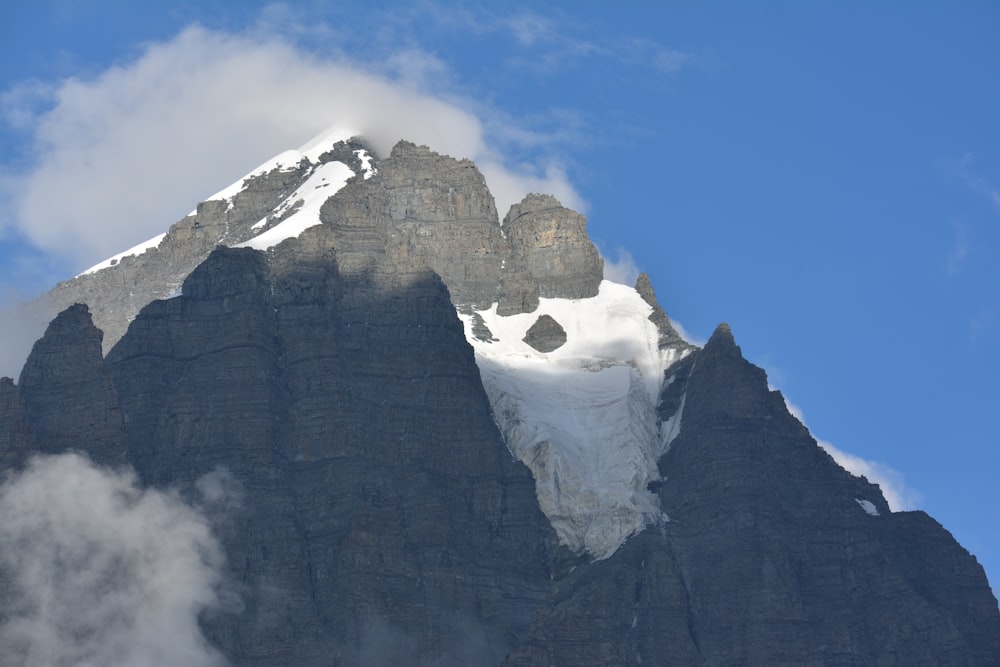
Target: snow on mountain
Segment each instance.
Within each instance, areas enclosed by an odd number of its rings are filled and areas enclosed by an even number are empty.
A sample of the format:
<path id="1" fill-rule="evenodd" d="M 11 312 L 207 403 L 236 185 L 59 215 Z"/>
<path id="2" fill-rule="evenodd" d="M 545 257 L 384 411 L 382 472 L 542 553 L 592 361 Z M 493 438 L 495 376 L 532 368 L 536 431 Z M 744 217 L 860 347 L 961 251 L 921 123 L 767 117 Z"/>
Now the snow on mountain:
<path id="1" fill-rule="evenodd" d="M 359 135 L 353 130 L 334 128 L 318 135 L 298 149 L 285 151 L 263 163 L 238 180 L 209 197 L 204 201 L 228 201 L 228 211 L 233 208 L 233 198 L 245 189 L 253 179 L 276 170 L 294 171 L 306 160 L 311 166 L 307 179 L 269 215 L 252 226 L 252 230 L 264 230 L 250 239 L 233 245 L 237 247 L 249 247 L 264 250 L 288 238 L 296 237 L 307 228 L 320 223 L 319 210 L 327 199 L 342 188 L 355 173 L 351 167 L 337 160 L 320 163 L 320 156 L 338 143 Z M 76 277 L 92 274 L 116 265 L 126 257 L 140 255 L 148 250 L 158 248 L 168 233 L 161 233 L 153 238 L 97 263 Z M 362 165 L 361 175 L 366 179 L 376 173 L 371 156 L 362 148 L 353 152 Z M 271 220 L 282 220 L 271 228 L 266 228 Z M 186 217 L 197 216 L 197 208 Z"/>
<path id="2" fill-rule="evenodd" d="M 863 499 L 854 499 L 866 513 L 872 516 L 879 516 L 880 514 L 874 504 L 870 501 Z"/>
<path id="3" fill-rule="evenodd" d="M 77 275 L 79 276 L 94 273 L 103 269 L 116 265 L 121 259 L 131 256 L 140 255 L 150 249 L 158 247 L 167 234 L 162 233 L 154 237 L 135 246 L 102 261 Z"/>
<path id="4" fill-rule="evenodd" d="M 270 218 L 279 218 L 291 211 L 295 212 L 278 224 L 248 241 L 236 245 L 233 247 L 249 247 L 264 251 L 288 238 L 296 237 L 307 228 L 321 223 L 319 215 L 323 203 L 346 184 L 349 179 L 355 175 L 354 171 L 342 162 L 332 161 L 320 165 L 314 168 L 304 183 L 289 196 L 272 214 L 253 225 L 252 229 L 264 228 Z"/>
<path id="5" fill-rule="evenodd" d="M 682 355 L 676 350 L 658 348 L 659 331 L 649 319 L 652 309 L 633 288 L 603 280 L 597 296 L 585 299 L 541 299 L 537 311 L 504 317 L 497 315 L 496 305 L 478 314 L 492 333 L 493 341 L 479 340 L 473 333 L 474 315 L 460 313 L 498 423 L 512 452 L 531 469 L 536 481 L 536 492 L 542 509 L 565 545 L 603 559 L 613 554 L 630 535 L 665 518 L 647 484 L 659 478 L 657 461 L 680 430 L 680 412 L 666 423 L 658 424 L 655 410 L 667 368 Z M 549 315 L 566 330 L 566 343 L 550 353 L 541 352 L 524 342 L 525 334 L 540 315 Z"/>
<path id="6" fill-rule="evenodd" d="M 542 298 L 535 312 L 506 316 L 497 315 L 497 305 L 475 314 L 459 311 L 497 421 L 511 451 L 533 471 L 539 503 L 564 545 L 597 558 L 608 558 L 629 536 L 665 518 L 647 484 L 659 478 L 657 462 L 680 429 L 683 406 L 669 419 L 661 424 L 655 411 L 667 368 L 684 354 L 679 349 L 659 349 L 659 329 L 649 318 L 652 308 L 634 288 L 604 280 L 596 297 L 580 299 Z M 348 130 L 334 130 L 319 135 L 299 149 L 284 151 L 208 199 L 230 202 L 256 178 L 277 170 L 290 171 L 306 167 L 304 180 L 265 217 L 248 226 L 238 243 L 221 237 L 217 242 L 265 250 L 321 222 L 318 214 L 324 202 L 346 185 L 356 172 L 338 159 L 320 163 L 320 157 L 338 143 L 358 135 Z M 542 314 L 552 317 L 566 332 L 566 342 L 549 353 L 541 352 L 524 341 L 526 333 Z M 88 269 L 90 274 L 115 265 L 119 259 L 157 247 L 165 239 L 163 234 Z M 377 173 L 371 156 L 365 150 L 354 150 L 363 179 Z M 492 340 L 482 341 L 473 334 L 474 317 L 480 317 L 492 334 Z M 155 296 L 173 296 L 174 289 Z"/>
<path id="7" fill-rule="evenodd" d="M 232 206 L 232 198 L 244 189 L 251 179 L 278 169 L 287 171 L 294 170 L 304 158 L 311 163 L 318 163 L 320 155 L 330 149 L 332 145 L 340 141 L 345 141 L 358 134 L 354 131 L 341 128 L 333 128 L 318 135 L 296 150 L 287 150 L 266 161 L 240 179 L 205 199 L 205 201 L 214 201 L 219 200 L 228 201 Z M 197 214 L 196 209 L 187 215 Z"/>

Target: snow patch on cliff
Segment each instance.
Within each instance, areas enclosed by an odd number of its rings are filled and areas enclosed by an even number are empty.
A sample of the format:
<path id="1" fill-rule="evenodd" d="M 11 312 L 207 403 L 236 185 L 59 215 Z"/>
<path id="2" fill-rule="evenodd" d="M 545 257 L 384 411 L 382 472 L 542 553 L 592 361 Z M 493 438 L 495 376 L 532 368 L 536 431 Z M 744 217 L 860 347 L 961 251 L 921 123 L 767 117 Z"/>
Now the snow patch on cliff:
<path id="1" fill-rule="evenodd" d="M 288 238 L 296 237 L 309 227 L 320 224 L 320 209 L 327 199 L 344 187 L 349 179 L 355 175 L 352 169 L 341 162 L 331 161 L 316 167 L 302 185 L 279 205 L 272 215 L 278 217 L 297 207 L 294 213 L 278 224 L 248 241 L 236 245 L 233 247 L 249 247 L 264 251 Z M 263 227 L 268 222 L 266 217 L 251 228 Z"/>
<path id="2" fill-rule="evenodd" d="M 313 164 L 318 162 L 320 156 L 338 142 L 346 140 L 358 135 L 354 130 L 335 128 L 324 132 L 318 135 L 296 150 L 287 150 L 263 163 L 239 180 L 205 199 L 205 201 L 227 200 L 231 209 L 233 198 L 245 189 L 251 179 L 271 172 L 275 170 L 290 171 L 296 169 L 303 160 Z M 196 209 L 187 215 L 191 216 L 197 213 Z"/>
<path id="3" fill-rule="evenodd" d="M 880 514 L 876 507 L 872 502 L 865 499 L 854 499 L 866 513 L 871 516 L 879 516 Z"/>
<path id="4" fill-rule="evenodd" d="M 659 423 L 655 410 L 667 368 L 682 355 L 678 350 L 658 348 L 659 331 L 649 319 L 652 309 L 633 288 L 603 280 L 598 295 L 584 300 L 542 298 L 535 312 L 506 316 L 498 316 L 496 305 L 478 313 L 492 333 L 493 341 L 480 341 L 472 334 L 473 315 L 460 313 L 498 423 L 512 452 L 533 471 L 539 502 L 563 544 L 576 551 L 585 551 L 599 559 L 611 556 L 629 536 L 665 518 L 647 484 L 659 478 L 656 462 L 680 429 L 680 411 L 666 423 Z M 566 343 L 550 353 L 540 352 L 523 341 L 527 331 L 543 313 L 555 319 L 567 333 Z"/>
<path id="5" fill-rule="evenodd" d="M 153 238 L 136 245 L 97 264 L 84 271 L 76 277 L 97 272 L 101 270 L 115 265 L 121 260 L 126 257 L 140 255 L 152 248 L 157 248 L 165 237 L 167 233 L 161 233 Z"/>

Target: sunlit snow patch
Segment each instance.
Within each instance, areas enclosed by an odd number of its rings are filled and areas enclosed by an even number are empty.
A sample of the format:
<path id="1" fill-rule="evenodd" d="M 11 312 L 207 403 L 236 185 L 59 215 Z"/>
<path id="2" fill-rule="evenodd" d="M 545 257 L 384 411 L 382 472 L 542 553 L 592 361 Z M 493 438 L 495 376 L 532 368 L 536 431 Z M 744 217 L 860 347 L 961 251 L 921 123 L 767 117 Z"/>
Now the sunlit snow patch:
<path id="1" fill-rule="evenodd" d="M 377 171 L 372 164 L 372 157 L 365 151 L 361 149 L 354 151 L 354 153 L 362 163 L 362 168 L 363 178 L 366 180 L 377 173 Z"/>
<path id="2" fill-rule="evenodd" d="M 462 315 L 494 414 L 512 452 L 533 471 L 539 503 L 564 545 L 602 559 L 611 555 L 630 535 L 664 518 L 654 495 L 646 488 L 649 482 L 658 479 L 657 461 L 680 428 L 680 416 L 659 425 L 655 409 L 667 367 L 681 356 L 678 351 L 658 349 L 659 330 L 648 318 L 652 309 L 633 288 L 603 280 L 598 296 L 586 299 L 542 299 L 536 311 L 507 317 L 497 315 L 496 306 L 479 313 L 495 340 L 486 343 L 473 335 L 473 315 Z M 542 353 L 521 340 L 542 313 L 551 316 L 566 330 L 566 343 L 552 352 Z"/>
<path id="3" fill-rule="evenodd" d="M 228 201 L 230 209 L 233 204 L 232 199 L 244 189 L 250 179 L 269 173 L 275 170 L 290 171 L 296 169 L 303 159 L 313 163 L 318 162 L 320 156 L 338 142 L 347 140 L 358 134 L 352 130 L 346 129 L 335 129 L 325 131 L 312 139 L 297 150 L 287 150 L 260 165 L 242 178 L 225 188 L 206 198 L 205 201 Z M 187 215 L 196 215 L 197 208 Z"/>
<path id="4" fill-rule="evenodd" d="M 297 150 L 286 151 L 262 164 L 242 178 L 211 196 L 206 201 L 221 200 L 228 201 L 231 209 L 233 197 L 243 191 L 251 179 L 278 169 L 288 171 L 298 168 L 304 159 L 312 167 L 305 182 L 280 205 L 273 215 L 278 217 L 296 208 L 294 213 L 278 224 L 248 241 L 235 247 L 251 247 L 264 250 L 288 238 L 298 236 L 303 230 L 319 223 L 319 209 L 328 198 L 341 189 L 354 174 L 350 167 L 336 160 L 323 164 L 318 164 L 321 155 L 329 150 L 337 143 L 358 135 L 355 131 L 347 129 L 332 129 L 318 135 Z M 115 265 L 123 258 L 141 254 L 152 248 L 158 247 L 165 237 L 164 233 L 106 259 L 81 273 L 77 277 L 99 271 Z M 354 152 L 362 162 L 364 178 L 368 178 L 375 173 L 371 156 L 362 149 Z M 253 225 L 251 229 L 258 229 L 267 226 L 268 217 Z M 195 208 L 188 216 L 198 214 Z"/>
<path id="5" fill-rule="evenodd" d="M 274 215 L 279 216 L 298 205 L 297 210 L 279 224 L 251 239 L 233 247 L 248 247 L 264 250 L 275 245 L 288 238 L 296 237 L 309 227 L 320 224 L 320 208 L 327 199 L 342 188 L 354 174 L 350 167 L 340 162 L 333 161 L 317 166 L 307 180 L 276 209 Z M 253 225 L 253 229 L 266 224 L 267 218 Z"/>
<path id="6" fill-rule="evenodd" d="M 158 247 L 161 241 L 165 238 L 166 234 L 162 233 L 155 237 L 104 260 L 79 274 L 77 277 L 96 272 L 115 265 L 122 259 L 126 257 L 140 255 L 150 249 Z"/>

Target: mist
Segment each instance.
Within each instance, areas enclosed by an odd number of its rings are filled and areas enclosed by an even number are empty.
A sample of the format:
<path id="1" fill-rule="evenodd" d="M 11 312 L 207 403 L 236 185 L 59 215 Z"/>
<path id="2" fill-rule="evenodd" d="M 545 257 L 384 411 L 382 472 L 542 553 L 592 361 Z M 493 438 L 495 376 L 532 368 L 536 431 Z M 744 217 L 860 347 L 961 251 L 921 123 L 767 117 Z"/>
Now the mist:
<path id="1" fill-rule="evenodd" d="M 222 667 L 228 663 L 204 638 L 198 623 L 199 613 L 225 607 L 224 555 L 204 515 L 175 492 L 141 488 L 131 469 L 113 471 L 96 467 L 84 455 L 70 454 L 34 457 L 23 472 L 12 474 L 0 487 L 0 575 L 5 595 L 0 601 L 0 652 L 7 667 L 99 666 L 104 667 Z M 225 479 L 217 476 L 204 482 L 210 493 L 218 492 Z"/>

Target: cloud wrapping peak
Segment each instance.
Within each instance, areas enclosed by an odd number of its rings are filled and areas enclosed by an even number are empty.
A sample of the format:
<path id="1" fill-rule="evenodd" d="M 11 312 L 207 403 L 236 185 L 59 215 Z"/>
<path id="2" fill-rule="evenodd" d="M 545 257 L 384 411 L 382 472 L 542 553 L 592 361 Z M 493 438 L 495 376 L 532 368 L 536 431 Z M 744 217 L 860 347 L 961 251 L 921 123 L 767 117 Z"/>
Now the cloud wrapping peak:
<path id="1" fill-rule="evenodd" d="M 140 489 L 132 472 L 100 470 L 79 454 L 34 458 L 22 473 L 12 476 L 0 488 L 0 571 L 10 581 L 0 601 L 0 654 L 8 667 L 49 667 L 55 665 L 100 665 L 104 667 L 219 667 L 227 662 L 203 637 L 197 620 L 201 611 L 219 606 L 223 554 L 204 517 L 173 493 Z"/>
<path id="2" fill-rule="evenodd" d="M 604 261 L 604 279 L 617 283 L 630 286 L 634 286 L 639 275 L 640 271 L 638 266 L 633 256 L 626 249 L 618 247 L 614 258 L 609 258 L 602 253 Z"/>
<path id="3" fill-rule="evenodd" d="M 134 62 L 112 67 L 93 79 L 64 80 L 53 92 L 52 108 L 28 121 L 19 109 L 18 123 L 34 129 L 34 165 L 25 176 L 5 179 L 3 196 L 15 211 L 14 228 L 41 249 L 66 257 L 77 270 L 163 231 L 205 197 L 236 180 L 272 155 L 298 146 L 331 126 L 358 128 L 384 156 L 399 139 L 408 139 L 454 157 L 474 159 L 481 167 L 496 198 L 500 214 L 529 191 L 551 192 L 568 206 L 580 208 L 582 201 L 559 168 L 546 164 L 507 166 L 484 128 L 489 125 L 469 110 L 477 105 L 426 93 L 428 67 L 398 68 L 394 79 L 344 59 L 321 59 L 278 37 L 256 34 L 251 37 L 213 31 L 195 26 L 186 29 L 169 41 L 150 45 Z"/>

